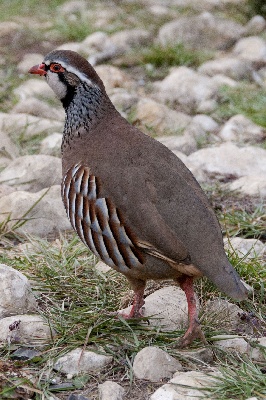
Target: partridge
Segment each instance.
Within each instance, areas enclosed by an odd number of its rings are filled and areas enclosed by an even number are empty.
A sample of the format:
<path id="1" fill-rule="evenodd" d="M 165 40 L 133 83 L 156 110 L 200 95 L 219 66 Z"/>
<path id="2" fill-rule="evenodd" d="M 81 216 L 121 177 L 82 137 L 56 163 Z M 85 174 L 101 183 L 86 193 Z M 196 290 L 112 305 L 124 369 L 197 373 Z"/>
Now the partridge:
<path id="1" fill-rule="evenodd" d="M 237 273 L 229 262 L 225 254 L 220 226 L 206 196 L 195 178 L 182 162 L 166 147 L 128 123 L 118 112 L 107 95 L 102 81 L 88 61 L 75 52 L 66 50 L 56 50 L 49 53 L 40 64 L 32 67 L 29 73 L 42 75 L 61 101 L 66 113 L 62 144 L 62 197 L 67 214 L 73 227 L 82 241 L 98 257 L 111 267 L 126 276 L 134 291 L 134 298 L 131 310 L 125 318 L 139 317 L 144 303 L 143 297 L 146 281 L 150 279 L 172 279 L 178 283 L 185 293 L 188 305 L 189 327 L 180 342 L 181 346 L 189 345 L 197 336 L 205 340 L 199 324 L 193 282 L 194 278 L 206 276 L 223 292 L 235 299 L 241 300 L 246 298 L 247 292 Z"/>

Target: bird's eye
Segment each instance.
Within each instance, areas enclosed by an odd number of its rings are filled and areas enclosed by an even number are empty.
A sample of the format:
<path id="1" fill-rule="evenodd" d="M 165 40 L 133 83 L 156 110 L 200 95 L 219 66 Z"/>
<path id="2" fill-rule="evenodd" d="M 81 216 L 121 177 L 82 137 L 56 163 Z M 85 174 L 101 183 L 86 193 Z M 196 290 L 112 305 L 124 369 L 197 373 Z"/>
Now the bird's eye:
<path id="1" fill-rule="evenodd" d="M 62 72 L 66 71 L 65 70 L 60 64 L 54 63 L 55 64 L 51 64 L 50 67 L 50 71 L 57 73 Z"/>

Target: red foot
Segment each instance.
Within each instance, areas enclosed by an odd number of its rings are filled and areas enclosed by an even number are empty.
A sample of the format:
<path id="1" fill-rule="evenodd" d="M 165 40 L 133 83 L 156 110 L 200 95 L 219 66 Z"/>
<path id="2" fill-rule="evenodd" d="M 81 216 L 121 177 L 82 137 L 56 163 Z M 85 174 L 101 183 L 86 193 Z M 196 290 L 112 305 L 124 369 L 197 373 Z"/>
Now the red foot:
<path id="1" fill-rule="evenodd" d="M 135 291 L 134 296 L 133 303 L 131 309 L 129 313 L 119 313 L 119 315 L 123 317 L 125 319 L 139 318 L 143 317 L 143 315 L 141 311 L 141 309 L 144 304 L 145 303 L 143 298 L 144 290 L 145 289 L 140 289 L 137 291 Z"/>
<path id="2" fill-rule="evenodd" d="M 196 299 L 193 286 L 193 277 L 186 276 L 182 276 L 179 280 L 180 287 L 185 293 L 187 299 L 188 307 L 189 326 L 185 334 L 178 342 L 178 347 L 185 347 L 191 344 L 195 338 L 200 338 L 204 344 L 208 344 L 200 327 L 200 323 L 198 319 L 198 312 L 196 306 Z"/>

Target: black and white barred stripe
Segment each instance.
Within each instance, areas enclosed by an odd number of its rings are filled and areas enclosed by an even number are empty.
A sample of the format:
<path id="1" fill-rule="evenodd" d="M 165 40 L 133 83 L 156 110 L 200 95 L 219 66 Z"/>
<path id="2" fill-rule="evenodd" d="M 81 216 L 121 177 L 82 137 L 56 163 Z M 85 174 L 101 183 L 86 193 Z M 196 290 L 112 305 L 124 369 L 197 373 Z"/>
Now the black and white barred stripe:
<path id="1" fill-rule="evenodd" d="M 133 268 L 142 264 L 142 257 L 134 242 L 133 236 L 124 224 L 119 212 L 109 198 L 99 197 L 99 183 L 96 177 L 90 173 L 89 168 L 85 167 L 80 164 L 76 164 L 67 171 L 62 183 L 62 194 L 68 217 L 73 227 L 81 239 L 97 257 L 101 258 L 107 265 L 120 271 L 125 273 L 128 268 Z"/>

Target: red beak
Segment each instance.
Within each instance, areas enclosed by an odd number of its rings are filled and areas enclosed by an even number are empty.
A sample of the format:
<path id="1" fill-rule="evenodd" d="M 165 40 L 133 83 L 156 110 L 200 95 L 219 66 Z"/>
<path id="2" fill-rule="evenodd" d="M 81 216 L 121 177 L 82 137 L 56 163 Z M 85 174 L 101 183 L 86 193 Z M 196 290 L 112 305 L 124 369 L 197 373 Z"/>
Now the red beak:
<path id="1" fill-rule="evenodd" d="M 42 63 L 41 64 L 33 66 L 34 67 L 30 68 L 28 72 L 32 74 L 37 74 L 41 76 L 43 76 L 47 74 L 47 73 L 45 69 L 45 65 L 46 64 Z"/>

